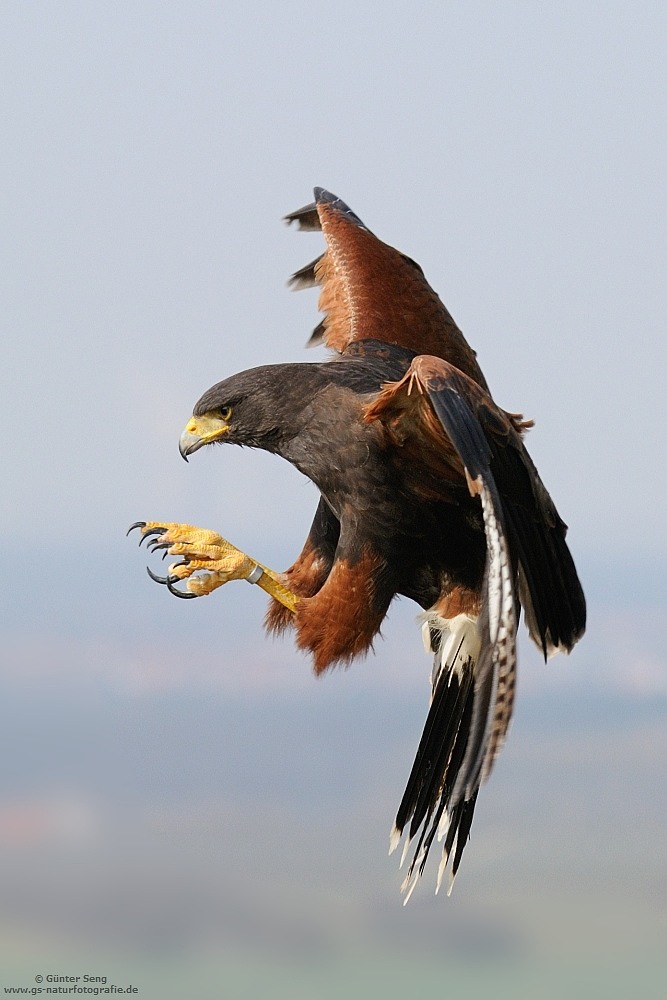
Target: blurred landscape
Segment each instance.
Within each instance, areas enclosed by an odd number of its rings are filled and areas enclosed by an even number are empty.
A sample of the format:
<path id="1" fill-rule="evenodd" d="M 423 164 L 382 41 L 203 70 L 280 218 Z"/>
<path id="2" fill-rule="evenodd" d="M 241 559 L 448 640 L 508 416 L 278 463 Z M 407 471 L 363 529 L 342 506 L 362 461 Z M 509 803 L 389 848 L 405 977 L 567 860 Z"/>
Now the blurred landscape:
<path id="1" fill-rule="evenodd" d="M 120 580 L 127 569 L 120 558 L 106 567 L 105 582 L 118 578 L 116 611 L 127 633 L 46 635 L 32 647 L 5 639 L 10 656 L 2 672 L 0 843 L 0 926 L 13 958 L 3 971 L 3 984 L 46 965 L 51 971 L 115 969 L 149 996 L 175 997 L 196 981 L 195 996 L 218 996 L 222 976 L 234 996 L 295 996 L 336 996 L 347 982 L 379 984 L 388 997 L 441 982 L 482 997 L 493 982 L 503 996 L 559 996 L 588 975 L 593 987 L 618 998 L 640 982 L 643 996 L 660 996 L 667 969 L 664 761 L 667 756 L 667 666 L 659 641 L 664 588 L 627 603 L 620 580 L 615 594 L 590 572 L 591 633 L 579 652 L 542 664 L 536 651 L 523 645 L 517 710 L 509 741 L 483 794 L 453 896 L 433 896 L 436 866 L 432 862 L 414 899 L 403 909 L 396 856 L 386 857 L 388 832 L 408 774 L 426 711 L 428 665 L 411 608 L 398 605 L 375 657 L 318 681 L 289 643 L 264 640 L 259 631 L 261 595 L 240 583 L 209 599 L 207 626 L 195 636 L 160 634 L 178 603 L 146 580 L 144 602 L 152 617 L 139 640 L 134 610 Z M 22 612 L 49 600 L 55 613 L 79 601 L 92 622 L 91 593 L 78 593 L 71 580 L 60 596 L 33 590 Z M 144 560 L 127 545 L 127 564 Z"/>

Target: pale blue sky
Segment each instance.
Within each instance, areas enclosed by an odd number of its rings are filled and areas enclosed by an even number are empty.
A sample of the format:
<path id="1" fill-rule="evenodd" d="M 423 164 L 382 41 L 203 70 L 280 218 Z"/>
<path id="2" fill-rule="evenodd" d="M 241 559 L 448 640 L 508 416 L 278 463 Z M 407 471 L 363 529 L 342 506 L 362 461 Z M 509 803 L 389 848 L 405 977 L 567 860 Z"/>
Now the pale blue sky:
<path id="1" fill-rule="evenodd" d="M 140 516 L 189 517 L 251 540 L 275 534 L 273 491 L 303 512 L 313 506 L 291 471 L 252 455 L 207 454 L 186 468 L 175 451 L 178 434 L 202 390 L 232 371 L 258 363 L 303 358 L 302 344 L 317 319 L 314 295 L 289 296 L 283 283 L 290 272 L 318 252 L 321 240 L 283 228 L 280 215 L 310 200 L 313 184 L 324 184 L 346 199 L 376 233 L 418 259 L 476 349 L 499 402 L 537 419 L 530 446 L 571 527 L 574 546 L 598 554 L 666 551 L 661 502 L 667 483 L 654 443 L 664 427 L 664 111 L 662 97 L 665 15 L 660 4 L 561 4 L 551 8 L 520 3 L 340 4 L 319 13 L 307 5 L 133 4 L 1 4 L 0 47 L 4 99 L 2 321 L 5 332 L 3 412 L 7 435 L 1 523 L 8 537 L 90 543 L 102 517 L 117 544 L 117 527 Z M 287 560 L 302 529 L 281 526 Z"/>

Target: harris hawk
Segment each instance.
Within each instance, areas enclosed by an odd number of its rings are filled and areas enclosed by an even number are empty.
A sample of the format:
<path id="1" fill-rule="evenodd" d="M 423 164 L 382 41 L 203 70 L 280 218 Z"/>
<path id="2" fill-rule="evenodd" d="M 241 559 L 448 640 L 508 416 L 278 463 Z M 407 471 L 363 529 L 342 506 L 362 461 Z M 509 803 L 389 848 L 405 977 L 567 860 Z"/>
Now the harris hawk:
<path id="1" fill-rule="evenodd" d="M 521 608 L 530 635 L 546 658 L 558 650 L 569 652 L 585 630 L 585 599 L 565 537 L 567 531 L 523 443 L 530 422 L 496 405 L 472 349 L 416 262 L 378 239 L 346 204 L 326 190 L 315 188 L 315 202 L 285 217 L 303 230 L 322 230 L 327 250 L 291 277 L 293 288 L 321 287 L 319 306 L 324 315 L 309 341 L 332 348 L 333 357 L 324 362 L 262 366 L 231 376 L 203 393 L 179 441 L 185 460 L 208 443 L 227 443 L 262 449 L 286 459 L 315 484 L 321 496 L 304 548 L 291 567 L 280 574 L 250 558 L 215 532 L 180 524 L 146 521 L 135 524 L 151 550 L 177 557 L 166 577 L 150 576 L 181 598 L 201 597 L 234 578 L 256 583 L 271 596 L 264 625 L 271 634 L 294 629 L 297 646 L 311 654 L 316 674 L 368 652 L 396 595 L 412 598 L 420 607 L 424 642 L 433 656 L 431 705 L 391 835 L 390 851 L 406 833 L 404 857 L 415 843 L 403 888 L 408 899 L 422 873 L 434 839 L 443 841 L 437 888 L 449 868 L 450 889 L 468 839 L 479 788 L 488 777 L 505 738 L 512 714 L 516 674 L 516 634 Z"/>

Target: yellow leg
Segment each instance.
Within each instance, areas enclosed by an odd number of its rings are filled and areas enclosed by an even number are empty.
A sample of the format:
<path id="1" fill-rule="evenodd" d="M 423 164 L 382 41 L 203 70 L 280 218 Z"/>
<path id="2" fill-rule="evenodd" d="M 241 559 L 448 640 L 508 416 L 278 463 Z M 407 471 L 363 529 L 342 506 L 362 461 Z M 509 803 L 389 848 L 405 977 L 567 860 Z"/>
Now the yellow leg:
<path id="1" fill-rule="evenodd" d="M 294 613 L 299 598 L 281 582 L 277 573 L 252 559 L 217 533 L 189 525 L 167 522 L 149 522 L 134 523 L 128 531 L 138 528 L 141 533 L 140 545 L 147 538 L 150 551 L 162 551 L 171 556 L 182 556 L 180 561 L 169 566 L 167 578 L 158 577 L 149 570 L 149 575 L 158 582 L 166 584 L 173 594 L 183 597 L 194 597 L 203 596 L 232 580 L 243 579 L 258 586 Z M 180 580 L 187 580 L 185 593 L 175 589 L 174 584 Z"/>

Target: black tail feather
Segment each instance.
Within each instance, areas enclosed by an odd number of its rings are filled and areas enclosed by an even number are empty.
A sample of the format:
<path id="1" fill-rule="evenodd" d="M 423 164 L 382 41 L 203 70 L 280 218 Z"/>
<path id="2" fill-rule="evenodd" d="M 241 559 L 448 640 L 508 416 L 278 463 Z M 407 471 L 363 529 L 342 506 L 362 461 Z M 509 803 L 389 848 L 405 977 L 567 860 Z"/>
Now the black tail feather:
<path id="1" fill-rule="evenodd" d="M 438 835 L 442 836 L 441 825 L 444 813 L 448 815 L 444 848 L 445 866 L 455 844 L 453 878 L 469 835 L 477 792 L 470 799 L 462 795 L 452 802 L 452 794 L 468 747 L 475 695 L 472 657 L 468 657 L 454 669 L 442 669 L 437 676 L 430 708 L 405 792 L 398 810 L 392 837 L 392 850 L 408 825 L 408 844 L 419 835 L 403 886 L 407 890 L 406 901 L 425 867 L 433 841 Z M 460 644 L 452 660 L 460 653 Z"/>

